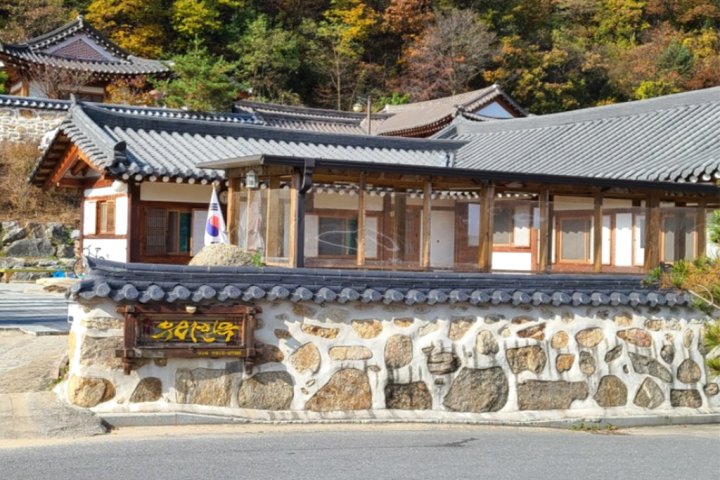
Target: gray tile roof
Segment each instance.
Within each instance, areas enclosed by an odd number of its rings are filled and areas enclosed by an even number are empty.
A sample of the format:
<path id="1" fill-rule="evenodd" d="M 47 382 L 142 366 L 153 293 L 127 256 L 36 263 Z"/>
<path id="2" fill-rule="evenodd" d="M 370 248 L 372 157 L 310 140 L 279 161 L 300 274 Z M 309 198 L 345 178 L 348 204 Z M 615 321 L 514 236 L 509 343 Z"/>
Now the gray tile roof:
<path id="1" fill-rule="evenodd" d="M 518 115 L 525 116 L 526 112 L 508 95 L 501 90 L 497 84 L 489 87 L 452 96 L 444 97 L 432 100 L 401 105 L 386 105 L 384 112 L 392 115 L 377 127 L 377 133 L 384 135 L 397 135 L 410 134 L 413 130 L 430 128 L 436 131 L 448 124 L 455 116 L 464 111 L 473 112 L 480 109 L 498 99 L 502 99 L 515 109 Z M 486 119 L 477 118 L 478 121 Z"/>
<path id="2" fill-rule="evenodd" d="M 361 135 L 367 135 L 366 117 L 365 113 L 348 112 L 326 109 L 293 106 L 245 101 L 239 101 L 234 104 L 234 111 L 249 113 L 253 114 L 267 125 L 288 129 L 332 133 L 339 133 Z M 371 126 L 375 126 L 385 120 L 390 115 L 382 114 L 373 114 L 371 118 Z"/>
<path id="3" fill-rule="evenodd" d="M 94 165 L 114 175 L 167 176 L 172 178 L 210 180 L 223 178 L 223 171 L 198 168 L 198 164 L 237 158 L 266 156 L 310 158 L 335 161 L 401 165 L 446 166 L 451 152 L 460 146 L 461 142 L 341 135 L 324 133 L 293 131 L 248 124 L 144 115 L 133 111 L 126 113 L 96 105 L 78 104 L 70 108 L 68 117 L 60 125 L 56 140 L 65 137 L 80 147 Z M 39 160 L 31 177 L 32 182 L 41 186 L 57 162 L 60 149 L 48 148 Z"/>
<path id="4" fill-rule="evenodd" d="M 709 183 L 720 178 L 720 87 L 716 87 L 652 99 L 499 122 L 474 122 L 459 118 L 435 138 L 449 138 L 467 141 L 467 145 L 459 150 L 456 156 L 456 167 L 509 173 L 536 174 L 639 181 L 668 182 L 700 182 Z"/>
<path id="5" fill-rule="evenodd" d="M 690 299 L 684 293 L 642 286 L 642 277 L 601 275 L 520 275 L 420 272 L 408 272 L 240 267 L 206 267 L 121 263 L 89 258 L 90 274 L 71 287 L 70 296 L 76 300 L 111 299 L 116 302 L 169 303 L 200 303 L 213 302 L 230 303 L 266 300 L 313 301 L 317 303 L 344 303 L 350 301 L 391 304 L 412 304 L 535 305 L 586 305 L 590 306 L 611 305 L 690 305 Z"/>
<path id="6" fill-rule="evenodd" d="M 81 16 L 77 19 L 62 26 L 57 29 L 19 44 L 6 44 L 0 43 L 0 59 L 10 64 L 35 65 L 40 65 L 80 72 L 87 72 L 102 76 L 119 76 L 149 74 L 165 74 L 170 72 L 168 66 L 161 61 L 148 59 L 132 55 L 118 46 L 104 35 L 85 22 Z M 104 48 L 112 60 L 91 60 L 55 55 L 49 51 L 54 46 L 73 37 L 86 34 Z"/>

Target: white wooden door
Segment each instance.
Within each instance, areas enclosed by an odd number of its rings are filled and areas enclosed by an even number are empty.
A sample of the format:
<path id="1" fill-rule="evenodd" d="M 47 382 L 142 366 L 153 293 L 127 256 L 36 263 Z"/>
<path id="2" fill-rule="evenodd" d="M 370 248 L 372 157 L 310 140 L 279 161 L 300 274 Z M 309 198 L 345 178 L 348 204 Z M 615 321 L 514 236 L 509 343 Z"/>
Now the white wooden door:
<path id="1" fill-rule="evenodd" d="M 454 211 L 431 210 L 430 245 L 430 263 L 431 267 L 444 268 L 449 268 L 453 267 L 454 261 L 454 247 L 455 237 L 454 218 L 455 216 Z"/>

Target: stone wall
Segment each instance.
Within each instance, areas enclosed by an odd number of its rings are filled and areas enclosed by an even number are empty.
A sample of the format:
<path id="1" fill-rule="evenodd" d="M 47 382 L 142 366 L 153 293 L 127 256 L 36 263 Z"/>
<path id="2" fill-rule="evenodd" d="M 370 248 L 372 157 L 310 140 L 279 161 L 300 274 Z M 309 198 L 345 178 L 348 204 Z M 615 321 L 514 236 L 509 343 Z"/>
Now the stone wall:
<path id="1" fill-rule="evenodd" d="M 9 141 L 13 142 L 28 141 L 40 143 L 44 135 L 58 126 L 67 112 L 60 110 L 47 110 L 26 108 L 6 107 L 0 108 L 0 141 Z"/>
<path id="2" fill-rule="evenodd" d="M 264 344 L 264 352 L 250 375 L 241 361 L 216 359 L 146 360 L 126 376 L 114 351 L 122 347 L 123 321 L 112 302 L 95 300 L 71 306 L 74 321 L 70 337 L 70 369 L 65 391 L 69 402 L 101 412 L 159 411 L 202 406 L 205 412 L 220 411 L 244 415 L 252 409 L 271 411 L 344 412 L 347 417 L 358 412 L 413 412 L 414 418 L 458 418 L 486 420 L 579 418 L 584 415 L 649 416 L 720 412 L 719 379 L 708 379 L 701 336 L 707 316 L 683 307 L 535 307 L 452 305 L 321 304 L 262 301 L 256 340 Z"/>
<path id="3" fill-rule="evenodd" d="M 34 267 L 51 269 L 71 265 L 75 258 L 74 241 L 79 236 L 79 231 L 72 226 L 54 222 L 46 223 L 39 223 L 31 222 L 23 224 L 16 221 L 2 221 L 0 225 L 0 268 L 11 268 Z M 19 273 L 12 277 L 17 280 L 25 280 L 46 275 L 35 273 Z"/>

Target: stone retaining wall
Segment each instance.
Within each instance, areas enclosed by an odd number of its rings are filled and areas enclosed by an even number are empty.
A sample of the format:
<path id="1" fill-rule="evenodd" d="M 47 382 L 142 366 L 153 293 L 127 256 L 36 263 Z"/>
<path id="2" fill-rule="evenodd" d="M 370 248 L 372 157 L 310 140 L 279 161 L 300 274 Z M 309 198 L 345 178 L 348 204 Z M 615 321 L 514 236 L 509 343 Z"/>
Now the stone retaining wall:
<path id="1" fill-rule="evenodd" d="M 2 221 L 0 225 L 0 268 L 43 268 L 52 269 L 56 267 L 63 268 L 71 266 L 74 261 L 74 240 L 79 236 L 79 231 L 73 226 L 54 222 L 46 223 L 29 222 L 24 225 L 17 221 Z M 12 277 L 16 280 L 27 280 L 37 278 L 48 275 L 41 273 L 19 273 Z"/>
<path id="2" fill-rule="evenodd" d="M 246 373 L 242 360 L 190 359 L 147 360 L 126 376 L 114 351 L 122 347 L 123 321 L 113 302 L 93 300 L 71 306 L 74 322 L 70 336 L 70 369 L 65 391 L 69 402 L 101 412 L 131 411 L 142 404 L 143 411 L 166 410 L 174 405 L 202 405 L 222 411 L 248 409 L 304 411 L 433 410 L 450 418 L 458 412 L 470 412 L 483 419 L 498 420 L 527 411 L 534 419 L 571 417 L 577 412 L 617 416 L 686 414 L 720 412 L 719 379 L 708 379 L 701 336 L 707 317 L 685 307 L 535 307 L 452 305 L 392 305 L 352 303 L 327 305 L 262 301 L 256 340 L 264 344 L 264 352 L 251 374 Z"/>
<path id="3" fill-rule="evenodd" d="M 0 110 L 0 141 L 9 141 L 14 142 L 27 141 L 31 141 L 39 143 L 45 134 L 58 127 L 67 112 L 60 110 L 54 111 L 28 108 L 2 107 Z"/>

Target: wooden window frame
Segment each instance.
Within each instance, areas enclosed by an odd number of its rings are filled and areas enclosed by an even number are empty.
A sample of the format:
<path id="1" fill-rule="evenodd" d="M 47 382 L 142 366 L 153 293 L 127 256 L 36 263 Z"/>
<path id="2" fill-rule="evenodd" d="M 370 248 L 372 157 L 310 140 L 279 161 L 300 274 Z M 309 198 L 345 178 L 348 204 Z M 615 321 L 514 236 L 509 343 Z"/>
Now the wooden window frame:
<path id="1" fill-rule="evenodd" d="M 96 214 L 95 235 L 114 235 L 116 230 L 116 204 L 115 199 L 104 199 L 96 201 Z"/>
<path id="2" fill-rule="evenodd" d="M 188 260 L 192 257 L 193 236 L 192 233 L 192 214 L 193 210 L 203 210 L 207 208 L 205 204 L 185 203 L 144 201 L 139 203 L 139 230 L 139 252 L 140 256 L 139 261 L 143 262 L 166 263 L 176 263 Z M 164 210 L 166 219 L 165 236 L 167 242 L 167 219 L 169 211 L 173 211 L 191 214 L 191 225 L 188 252 L 168 252 L 166 251 L 162 254 L 150 254 L 146 253 L 147 222 L 147 211 L 153 209 L 160 209 Z"/>
<path id="3" fill-rule="evenodd" d="M 560 211 L 554 213 L 555 219 L 555 230 L 556 234 L 555 249 L 555 263 L 563 265 L 592 265 L 592 256 L 591 256 L 593 244 L 592 242 L 593 238 L 591 234 L 593 223 L 593 216 L 592 212 L 588 213 L 583 213 L 576 211 Z M 586 234 L 586 255 L 584 260 L 579 260 L 575 259 L 567 260 L 562 259 L 562 222 L 567 220 L 582 220 L 587 221 L 590 227 Z"/>
<path id="4" fill-rule="evenodd" d="M 496 246 L 502 249 L 513 249 L 520 248 L 527 249 L 530 247 L 516 247 L 515 242 L 515 218 L 517 205 L 514 203 L 506 202 L 501 202 L 495 201 L 493 208 L 493 226 L 492 239 L 493 251 Z M 495 220 L 498 216 L 494 213 L 499 210 L 504 210 L 510 212 L 509 238 L 509 242 L 502 242 L 504 243 L 495 242 L 494 238 L 496 233 L 496 228 L 497 224 Z"/>

